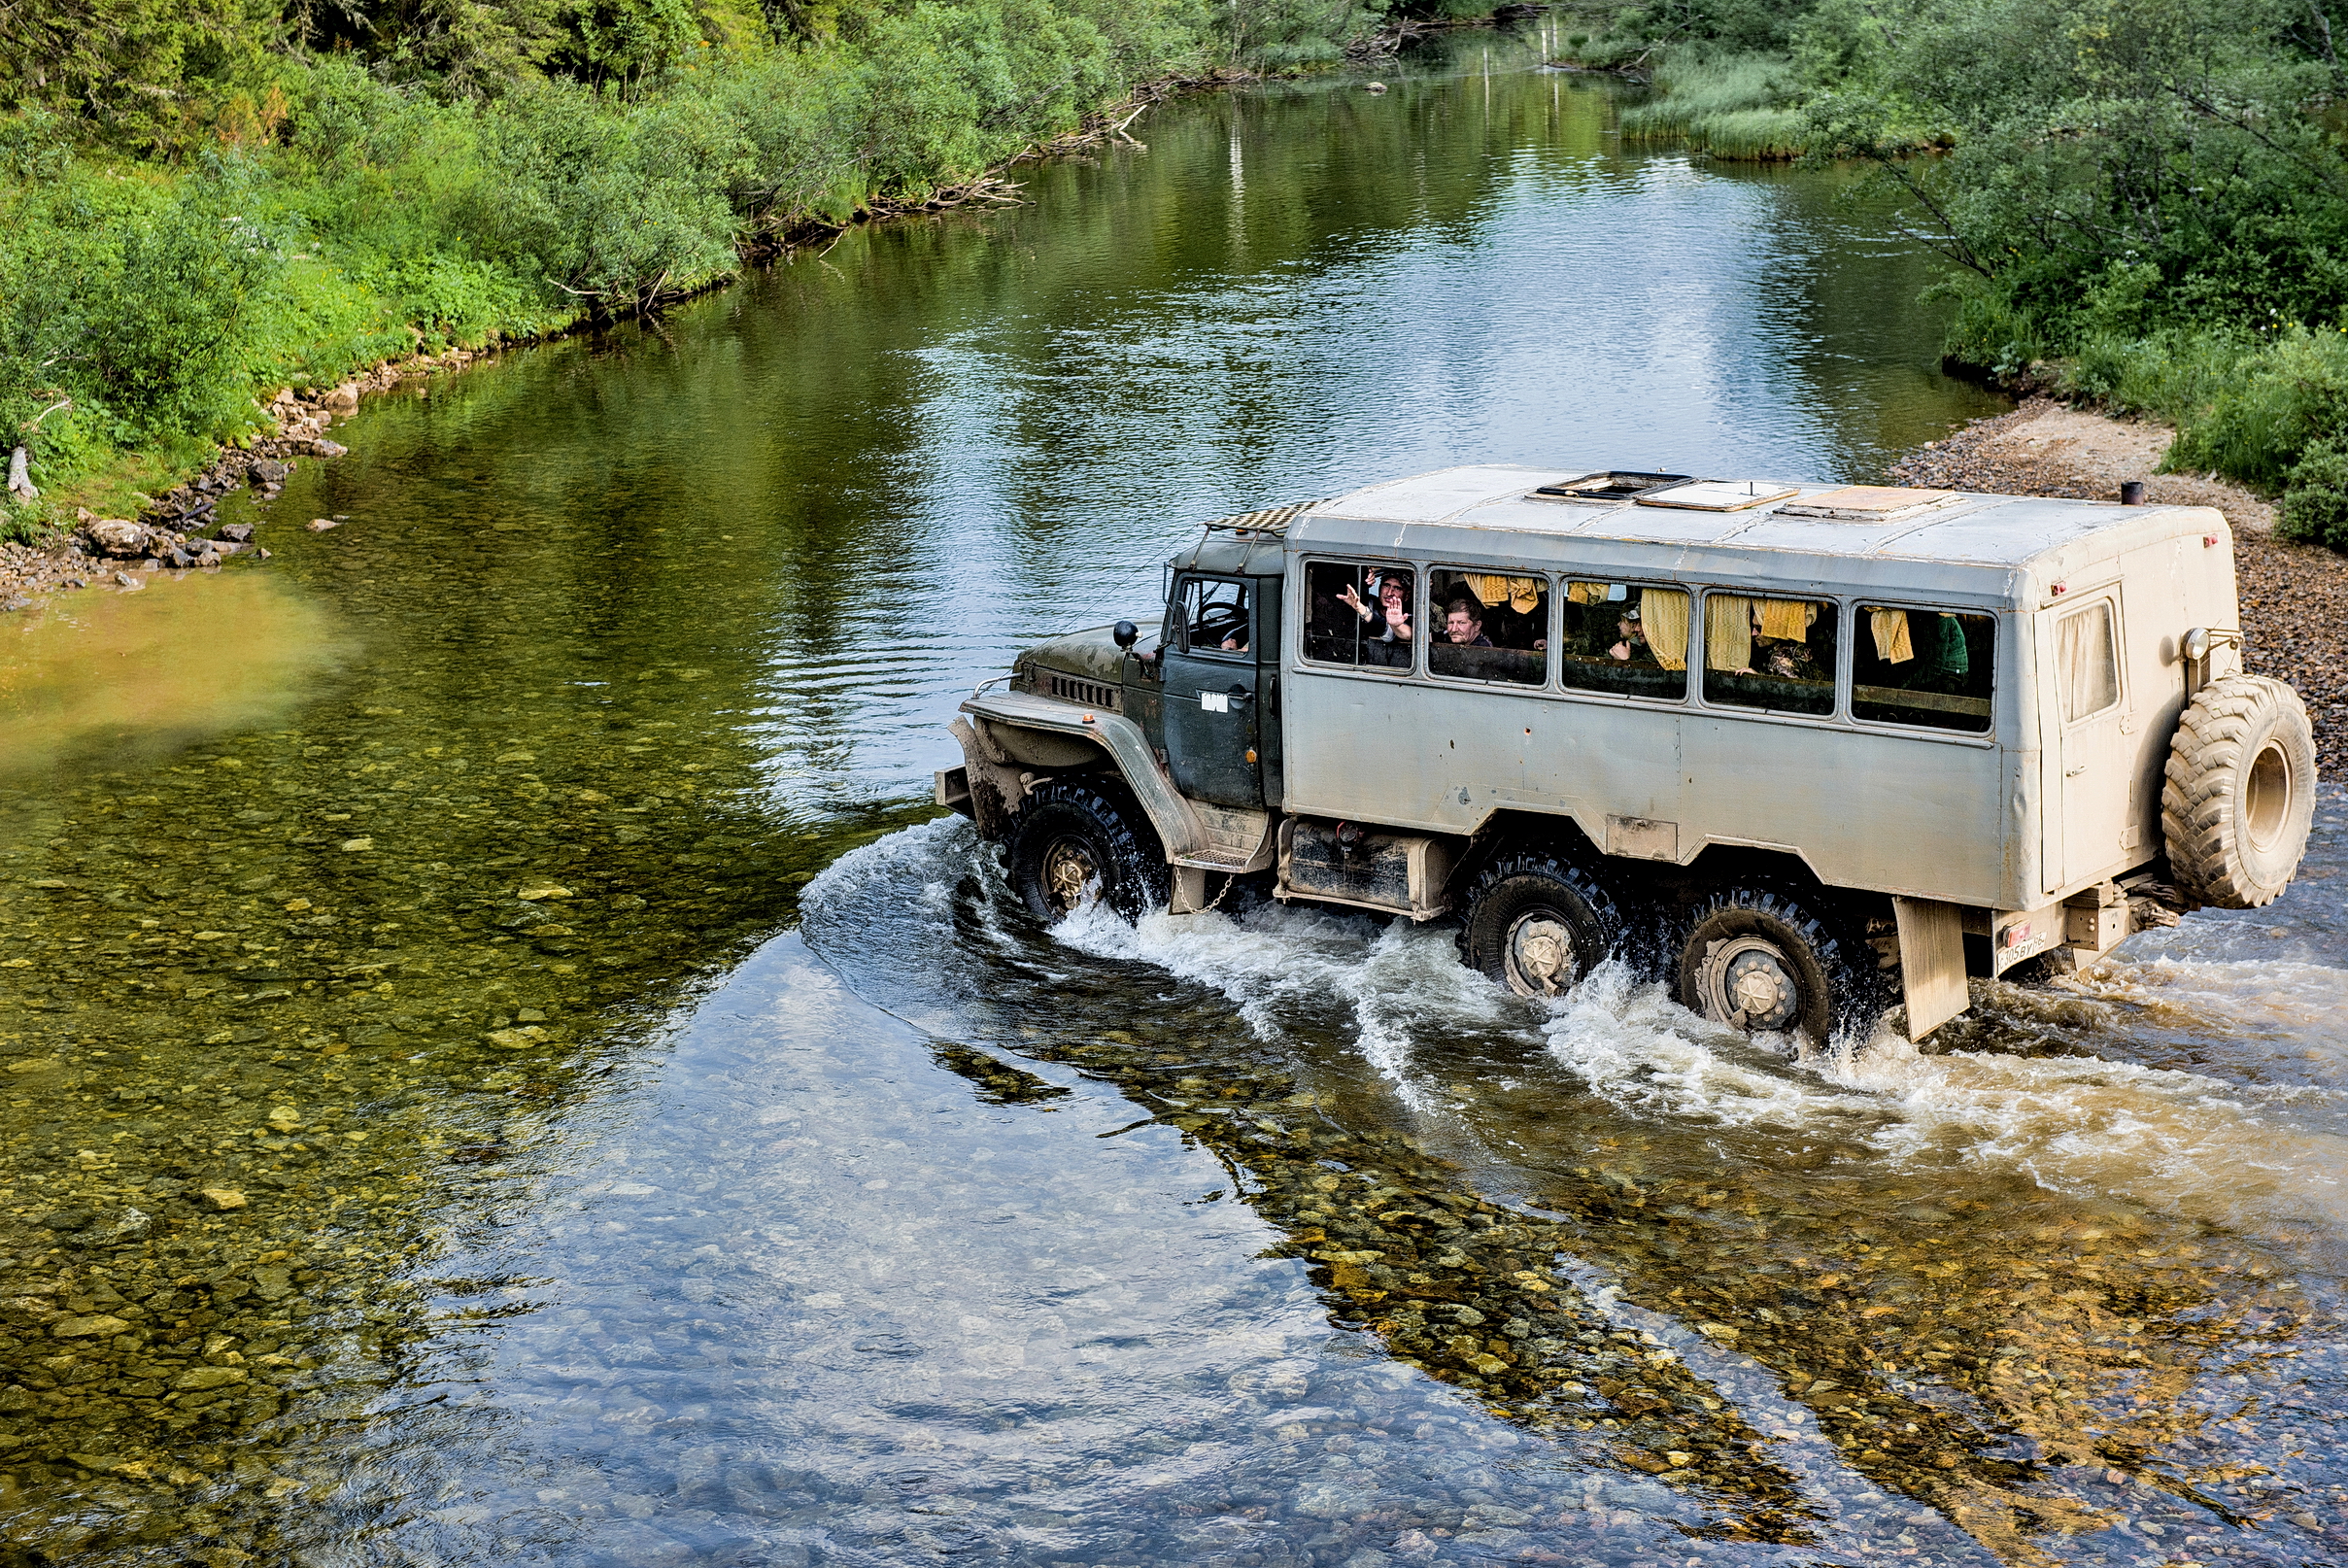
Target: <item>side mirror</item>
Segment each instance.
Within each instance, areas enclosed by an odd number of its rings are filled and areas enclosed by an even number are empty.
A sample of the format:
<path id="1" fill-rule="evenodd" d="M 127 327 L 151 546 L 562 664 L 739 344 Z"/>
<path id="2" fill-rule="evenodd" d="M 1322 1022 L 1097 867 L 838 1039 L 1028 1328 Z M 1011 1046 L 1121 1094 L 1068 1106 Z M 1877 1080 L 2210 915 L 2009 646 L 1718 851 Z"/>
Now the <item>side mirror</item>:
<path id="1" fill-rule="evenodd" d="M 1131 620 L 1120 620 L 1115 625 L 1112 631 L 1112 638 L 1120 649 L 1130 652 L 1140 636 L 1139 628 Z"/>

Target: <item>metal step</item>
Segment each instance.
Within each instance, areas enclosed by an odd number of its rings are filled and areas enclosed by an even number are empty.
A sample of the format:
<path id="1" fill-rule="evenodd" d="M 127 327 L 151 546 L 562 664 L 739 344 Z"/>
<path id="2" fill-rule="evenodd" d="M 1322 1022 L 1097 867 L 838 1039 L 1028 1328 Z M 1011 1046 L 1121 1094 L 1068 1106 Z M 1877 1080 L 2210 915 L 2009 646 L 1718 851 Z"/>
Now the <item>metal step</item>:
<path id="1" fill-rule="evenodd" d="M 1275 819 L 1271 812 L 1260 809 L 1225 806 L 1191 801 L 1189 804 L 1205 832 L 1206 843 L 1192 846 L 1188 853 L 1170 857 L 1174 865 L 1237 874 L 1260 869 L 1270 865 L 1273 857 Z"/>

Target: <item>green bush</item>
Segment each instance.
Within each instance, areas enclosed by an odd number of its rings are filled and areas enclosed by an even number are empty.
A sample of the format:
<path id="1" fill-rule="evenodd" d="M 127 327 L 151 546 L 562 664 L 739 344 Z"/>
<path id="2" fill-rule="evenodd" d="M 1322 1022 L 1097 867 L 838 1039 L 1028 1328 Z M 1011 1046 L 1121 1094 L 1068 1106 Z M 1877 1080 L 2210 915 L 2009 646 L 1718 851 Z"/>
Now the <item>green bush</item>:
<path id="1" fill-rule="evenodd" d="M 2326 545 L 2336 550 L 2348 550 L 2348 449 L 2332 438 L 2310 442 L 2290 471 L 2280 506 L 2277 527 L 2283 537 Z"/>
<path id="2" fill-rule="evenodd" d="M 2168 460 L 2176 468 L 2213 470 L 2271 493 L 2284 488 L 2300 454 L 2316 442 L 2348 428 L 2348 333 L 2337 329 L 2317 333 L 2296 325 L 2255 353 L 2245 356 L 2211 400 L 2206 414 L 2185 425 Z"/>
<path id="3" fill-rule="evenodd" d="M 123 225 L 104 273 L 88 281 L 82 309 L 86 350 L 97 392 L 129 426 L 131 438 L 223 433 L 249 406 L 249 376 L 256 344 L 252 331 L 258 302 L 280 282 L 286 259 L 278 236 L 258 214 L 252 169 L 239 161 L 214 160 L 167 204 Z"/>

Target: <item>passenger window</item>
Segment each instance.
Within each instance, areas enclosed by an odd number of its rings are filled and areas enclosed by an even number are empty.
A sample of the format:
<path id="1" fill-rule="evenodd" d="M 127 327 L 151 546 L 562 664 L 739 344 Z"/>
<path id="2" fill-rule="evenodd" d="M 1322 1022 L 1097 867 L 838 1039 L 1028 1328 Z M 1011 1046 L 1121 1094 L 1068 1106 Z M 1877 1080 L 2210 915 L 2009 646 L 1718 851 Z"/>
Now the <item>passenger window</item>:
<path id="1" fill-rule="evenodd" d="M 1184 652 L 1242 655 L 1250 652 L 1251 619 L 1247 585 L 1242 581 L 1214 578 L 1188 578 L 1183 581 L 1179 602 L 1182 645 Z"/>
<path id="2" fill-rule="evenodd" d="M 1312 562 L 1306 566 L 1306 612 L 1302 655 L 1309 662 L 1401 671 L 1410 669 L 1417 621 L 1414 573 L 1386 563 L 1367 562 Z"/>
<path id="3" fill-rule="evenodd" d="M 1709 702 L 1785 713 L 1829 715 L 1834 709 L 1836 605 L 1829 601 L 1761 597 L 1715 591 L 1705 597 L 1705 700 Z"/>
<path id="4" fill-rule="evenodd" d="M 1431 616 L 1427 662 L 1429 673 L 1446 677 L 1534 685 L 1545 684 L 1549 634 L 1549 590 L 1546 575 L 1478 573 L 1440 568 L 1430 571 Z"/>
<path id="5" fill-rule="evenodd" d="M 2063 698 L 2063 716 L 2066 722 L 2086 718 L 2115 705 L 2119 699 L 2111 603 L 2105 600 L 2088 606 L 2063 618 L 2057 626 L 2058 671 Z"/>
<path id="6" fill-rule="evenodd" d="M 1853 661 L 1853 715 L 1859 720 L 1976 733 L 1990 730 L 1996 622 L 1994 616 L 1862 604 L 1859 608 Z"/>
<path id="7" fill-rule="evenodd" d="M 1685 697 L 1690 597 L 1684 590 L 1594 581 L 1567 581 L 1563 586 L 1557 649 L 1561 677 L 1568 688 L 1671 700 Z"/>

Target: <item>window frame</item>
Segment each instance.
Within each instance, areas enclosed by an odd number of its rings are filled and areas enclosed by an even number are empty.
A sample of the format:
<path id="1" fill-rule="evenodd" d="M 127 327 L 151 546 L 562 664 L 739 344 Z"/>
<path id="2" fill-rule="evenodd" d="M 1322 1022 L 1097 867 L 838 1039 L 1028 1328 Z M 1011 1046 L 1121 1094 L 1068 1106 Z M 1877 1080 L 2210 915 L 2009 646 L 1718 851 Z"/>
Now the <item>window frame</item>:
<path id="1" fill-rule="evenodd" d="M 1867 733 L 1959 742 L 1994 744 L 1998 727 L 1998 699 L 2002 691 L 2003 667 L 2007 663 L 2007 631 L 2011 616 L 1996 607 L 1889 601 L 1854 597 L 1848 600 L 1848 625 L 1853 629 L 1838 684 L 1850 723 Z M 1912 612 L 1987 617 L 1992 624 L 1992 664 L 1988 726 L 1980 730 L 1955 730 L 1860 717 L 1856 712 L 1855 664 L 1859 624 L 1857 618 L 1866 608 L 1894 608 Z"/>
<path id="2" fill-rule="evenodd" d="M 1690 609 L 1690 674 L 1710 673 L 1702 656 L 1708 656 L 1709 602 L 1714 594 L 1746 598 L 1781 598 L 1834 606 L 1838 620 L 1831 704 L 1824 713 L 1808 713 L 1715 701 L 1702 694 L 1703 679 L 1691 679 L 1689 685 L 1702 711 L 1761 721 L 1842 727 L 1851 724 L 1849 697 L 1853 647 L 1851 631 L 1855 600 L 1845 594 L 1814 590 L 1793 594 L 1766 591 L 1751 586 L 1707 583 L 1688 587 L 1700 597 Z"/>
<path id="3" fill-rule="evenodd" d="M 1638 577 L 1605 578 L 1591 570 L 1552 572 L 1552 602 L 1551 636 L 1552 651 L 1562 639 L 1562 619 L 1568 585 L 1574 582 L 1600 582 L 1631 589 L 1676 592 L 1688 596 L 1690 602 L 1690 643 L 1694 642 L 1700 623 L 1695 620 L 1698 586 L 1684 581 Z M 1658 698 L 1574 685 L 1563 681 L 1566 663 L 1561 654 L 1549 661 L 1552 667 L 1549 690 L 1569 699 L 1670 710 L 1686 709 L 1698 681 L 1686 679 L 1678 698 Z M 1691 672 L 1685 667 L 1680 672 L 1684 676 Z"/>
<path id="4" fill-rule="evenodd" d="M 1560 578 L 1552 571 L 1499 569 L 1482 574 L 1542 578 L 1546 584 L 1545 597 L 1548 609 L 1542 633 L 1550 648 L 1537 652 L 1545 666 L 1542 680 L 1530 682 L 1481 678 L 1435 671 L 1431 655 L 1442 638 L 1433 630 L 1413 640 L 1424 645 L 1414 652 L 1414 676 L 1469 691 L 1496 691 L 1525 694 L 1556 692 L 1557 660 L 1551 656 L 1558 640 Z M 1480 569 L 1461 565 L 1438 565 L 1431 562 L 1418 569 L 1421 608 L 1419 626 L 1433 628 L 1433 577 L 1438 571 L 1463 576 Z"/>
<path id="5" fill-rule="evenodd" d="M 2059 652 L 2061 629 L 2066 622 L 2100 609 L 2106 614 L 2110 635 L 2107 647 L 2111 662 L 2113 698 L 2110 702 L 2075 718 L 2064 715 L 2059 724 L 2065 733 L 2082 726 L 2102 721 L 2127 710 L 2127 660 L 2122 657 L 2125 634 L 2119 593 L 2109 588 L 2089 595 L 2082 602 L 2063 606 L 2049 621 L 2051 644 L 2049 651 L 2057 681 L 2060 682 Z M 2059 691 L 2058 695 L 2067 708 L 2067 692 Z"/>
<path id="6" fill-rule="evenodd" d="M 1239 573 L 1223 573 L 1187 568 L 1176 574 L 1174 596 L 1169 598 L 1170 616 L 1175 635 L 1167 641 L 1175 652 L 1187 657 L 1199 657 L 1253 665 L 1256 662 L 1260 636 L 1260 589 L 1256 586 L 1257 580 Z M 1243 596 L 1250 643 L 1248 649 L 1195 648 L 1188 642 L 1189 622 L 1182 597 L 1183 591 L 1191 582 L 1225 582 L 1239 584 Z"/>
<path id="7" fill-rule="evenodd" d="M 1312 555 L 1300 557 L 1295 591 L 1297 601 L 1287 618 L 1295 630 L 1287 654 L 1299 673 L 1367 676 L 1381 680 L 1412 679 L 1423 674 L 1427 594 L 1429 569 L 1423 562 L 1406 558 L 1368 558 Z M 1412 578 L 1412 618 L 1420 632 L 1410 640 L 1410 661 L 1401 666 L 1352 663 L 1334 663 L 1313 659 L 1307 651 L 1307 628 L 1311 609 L 1310 572 L 1314 565 L 1335 565 L 1347 568 L 1378 567 L 1409 571 Z"/>

